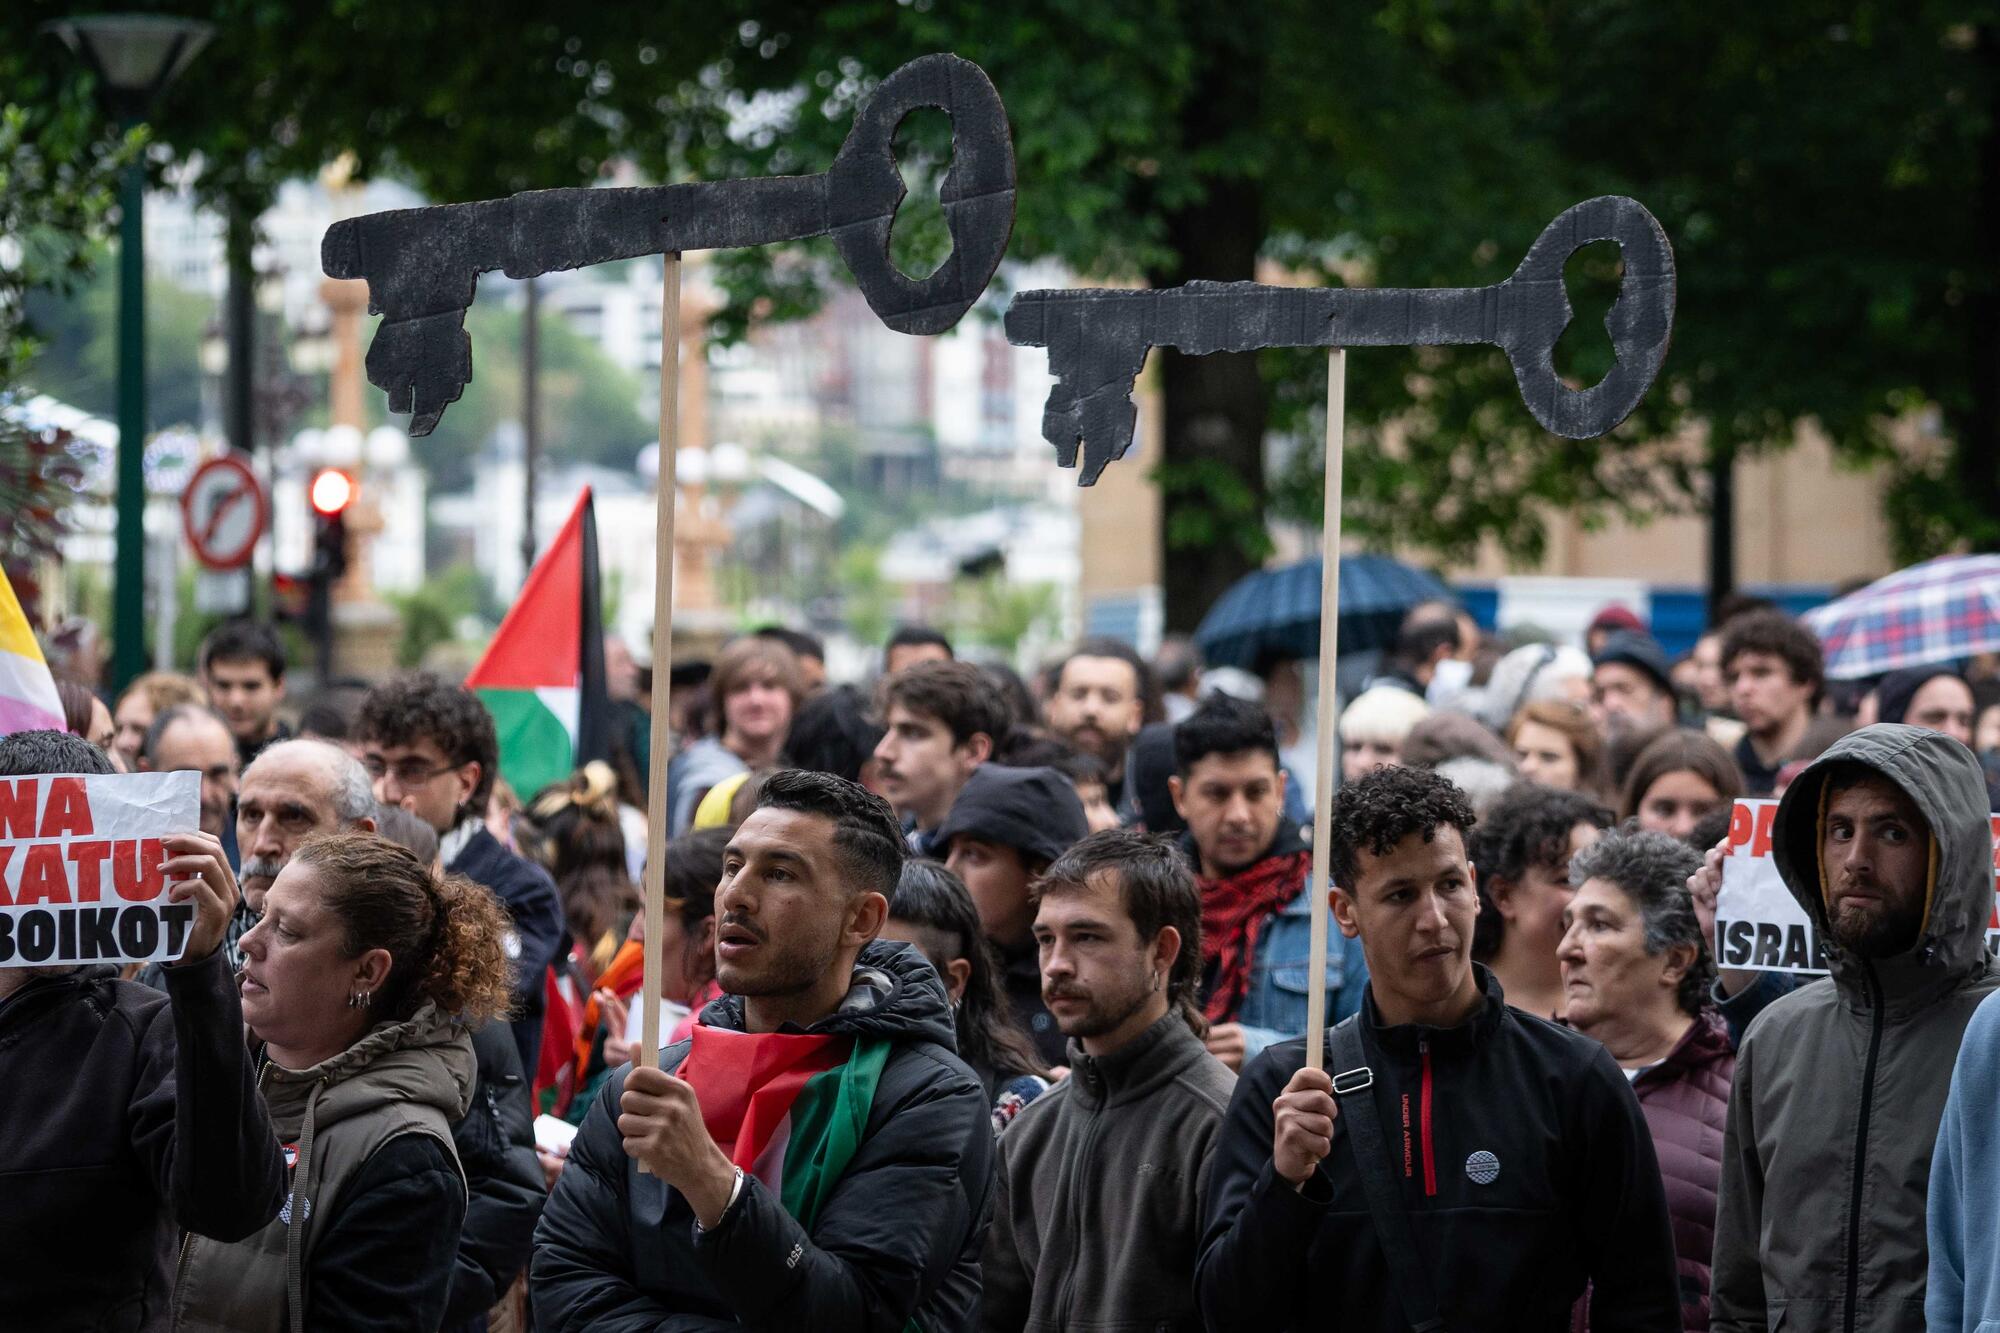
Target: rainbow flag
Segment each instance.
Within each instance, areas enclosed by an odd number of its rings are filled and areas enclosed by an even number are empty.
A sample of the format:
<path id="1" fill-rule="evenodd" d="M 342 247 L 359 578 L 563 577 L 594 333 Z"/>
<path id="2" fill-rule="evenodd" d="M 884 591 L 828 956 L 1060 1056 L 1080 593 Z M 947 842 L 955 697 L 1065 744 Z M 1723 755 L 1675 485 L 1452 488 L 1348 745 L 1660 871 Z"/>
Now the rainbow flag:
<path id="1" fill-rule="evenodd" d="M 52 677 L 33 632 L 4 570 L 0 570 L 0 734 L 42 729 L 66 731 L 64 711 Z"/>
<path id="2" fill-rule="evenodd" d="M 693 1028 L 691 1049 L 676 1073 L 696 1090 L 708 1132 L 732 1163 L 758 1178 L 798 1222 L 809 1229 L 858 1148 L 891 1043 L 883 1038 L 781 1033 L 751 1034 L 699 1024 Z"/>
<path id="3" fill-rule="evenodd" d="M 465 682 L 493 715 L 499 744 L 501 773 L 525 803 L 549 783 L 564 781 L 591 759 L 610 759 L 610 716 L 605 682 L 597 541 L 592 494 L 586 486 L 560 532 L 534 566 L 488 648 Z"/>

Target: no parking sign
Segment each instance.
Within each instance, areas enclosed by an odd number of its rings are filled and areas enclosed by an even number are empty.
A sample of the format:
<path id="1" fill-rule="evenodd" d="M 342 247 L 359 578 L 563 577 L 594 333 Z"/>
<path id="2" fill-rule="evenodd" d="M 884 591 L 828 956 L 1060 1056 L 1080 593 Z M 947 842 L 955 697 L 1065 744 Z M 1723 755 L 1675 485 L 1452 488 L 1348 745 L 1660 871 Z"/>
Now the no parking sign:
<path id="1" fill-rule="evenodd" d="M 183 531 L 198 562 L 209 570 L 224 571 L 239 569 L 248 563 L 269 521 L 269 497 L 248 464 L 234 454 L 211 458 L 198 467 L 182 495 Z"/>

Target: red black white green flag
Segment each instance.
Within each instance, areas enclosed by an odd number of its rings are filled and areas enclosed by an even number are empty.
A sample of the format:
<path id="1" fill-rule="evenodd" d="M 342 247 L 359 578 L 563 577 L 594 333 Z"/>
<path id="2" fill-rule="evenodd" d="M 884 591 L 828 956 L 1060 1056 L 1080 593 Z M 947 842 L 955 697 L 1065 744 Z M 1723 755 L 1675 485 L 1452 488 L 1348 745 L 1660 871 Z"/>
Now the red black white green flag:
<path id="1" fill-rule="evenodd" d="M 535 565 L 483 657 L 465 681 L 494 717 L 498 734 L 501 774 L 525 802 L 548 783 L 564 780 L 589 760 L 610 758 L 610 717 L 605 681 L 597 537 L 592 494 L 586 486 L 559 533 Z"/>

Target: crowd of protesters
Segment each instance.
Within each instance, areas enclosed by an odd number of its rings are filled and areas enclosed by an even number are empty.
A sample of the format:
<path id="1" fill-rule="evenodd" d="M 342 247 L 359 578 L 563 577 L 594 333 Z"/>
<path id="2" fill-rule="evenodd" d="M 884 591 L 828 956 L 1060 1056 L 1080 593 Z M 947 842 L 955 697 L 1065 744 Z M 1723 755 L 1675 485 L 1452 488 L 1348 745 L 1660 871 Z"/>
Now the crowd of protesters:
<path id="1" fill-rule="evenodd" d="M 196 916 L 184 958 L 164 965 L 0 970 L 0 1329 L 378 1329 L 1966 1329 L 2000 1315 L 2000 1209 L 1986 1165 L 2000 1141 L 2000 965 L 1990 959 L 2000 678 L 1994 662 L 1942 663 L 1858 684 L 1828 682 L 1814 636 L 1774 606 L 1742 602 L 1674 661 L 1626 608 L 1606 607 L 1576 644 L 1491 639 L 1457 606 L 1424 604 L 1338 712 L 1335 790 L 1314 792 L 1298 663 L 1211 671 L 1178 639 L 1150 662 L 1119 641 L 1086 639 L 1028 676 L 963 660 L 928 626 L 897 629 L 867 680 L 830 683 L 817 639 L 773 626 L 675 669 L 669 726 L 653 728 L 645 668 L 607 640 L 614 748 L 541 792 L 508 788 L 492 716 L 463 685 L 424 671 L 287 700 L 285 651 L 269 628 L 232 622 L 203 642 L 195 675 L 146 674 L 113 700 L 65 682 L 69 731 L 0 736 L 0 775 L 196 772 L 199 827 L 168 841 L 167 873 Z M 1823 942 L 1825 977 L 1719 968 L 1711 950 L 1731 803 L 1775 797 L 1774 864 Z M 645 938 L 648 757 L 669 750 L 661 939 Z M 1311 892 L 1313 810 L 1330 806 L 1330 895 Z M 1333 921 L 1323 974 L 1311 977 L 1314 912 Z M 1313 980 L 1330 1028 L 1305 1036 Z M 638 1051 L 650 1009 L 664 1049 Z"/>

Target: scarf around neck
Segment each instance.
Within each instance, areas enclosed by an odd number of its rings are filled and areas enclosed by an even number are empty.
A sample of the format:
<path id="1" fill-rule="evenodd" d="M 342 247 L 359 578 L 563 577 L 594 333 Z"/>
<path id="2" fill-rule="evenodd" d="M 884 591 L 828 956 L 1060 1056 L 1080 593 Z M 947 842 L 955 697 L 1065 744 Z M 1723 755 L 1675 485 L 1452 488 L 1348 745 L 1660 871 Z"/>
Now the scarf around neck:
<path id="1" fill-rule="evenodd" d="M 1249 989 L 1251 967 L 1262 925 L 1271 916 L 1290 903 L 1303 888 L 1310 869 L 1311 850 L 1298 850 L 1268 856 L 1230 877 L 1198 879 L 1202 908 L 1202 946 L 1204 967 L 1212 979 L 1204 1013 L 1211 1023 L 1232 1022 Z"/>

